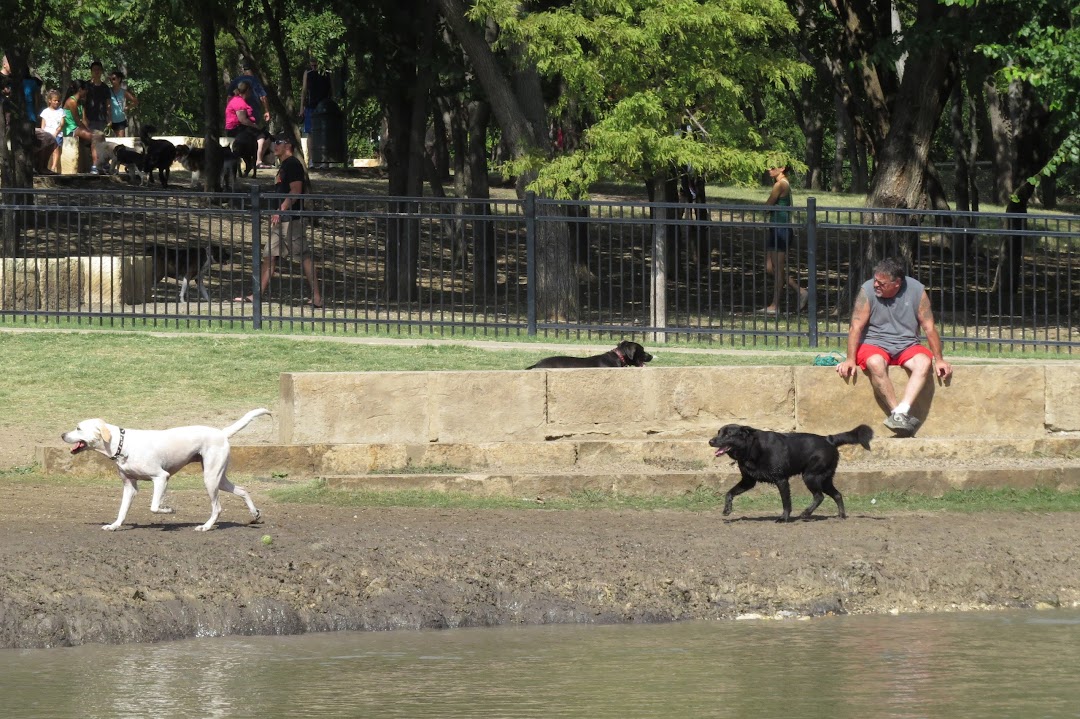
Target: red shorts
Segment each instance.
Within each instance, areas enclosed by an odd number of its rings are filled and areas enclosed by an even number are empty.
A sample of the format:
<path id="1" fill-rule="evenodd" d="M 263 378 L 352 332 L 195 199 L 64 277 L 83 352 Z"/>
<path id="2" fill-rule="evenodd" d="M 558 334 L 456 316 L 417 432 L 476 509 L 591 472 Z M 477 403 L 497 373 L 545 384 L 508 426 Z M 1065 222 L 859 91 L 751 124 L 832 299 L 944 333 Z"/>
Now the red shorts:
<path id="1" fill-rule="evenodd" d="M 878 355 L 886 358 L 888 366 L 900 366 L 913 357 L 921 354 L 932 358 L 933 356 L 929 349 L 920 344 L 913 345 L 892 357 L 887 351 L 875 345 L 863 344 L 857 349 L 856 363 L 860 369 L 865 370 L 867 361 L 871 356 Z"/>

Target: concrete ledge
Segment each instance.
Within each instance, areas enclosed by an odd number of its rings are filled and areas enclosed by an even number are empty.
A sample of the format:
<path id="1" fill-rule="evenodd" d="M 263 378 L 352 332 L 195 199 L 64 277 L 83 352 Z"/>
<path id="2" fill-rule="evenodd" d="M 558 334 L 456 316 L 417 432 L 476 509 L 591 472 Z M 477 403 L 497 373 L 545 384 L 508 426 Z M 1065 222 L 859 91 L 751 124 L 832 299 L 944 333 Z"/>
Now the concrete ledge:
<path id="1" fill-rule="evenodd" d="M 917 435 L 922 438 L 941 437 L 1041 437 L 1051 430 L 1047 407 L 1047 370 L 1054 366 L 1037 363 L 1024 363 L 1015 365 L 963 366 L 954 368 L 954 375 L 948 387 L 935 380 L 929 381 L 913 407 L 912 414 L 924 422 Z M 803 367 L 795 369 L 796 404 L 795 423 L 798 430 L 826 434 L 848 429 L 860 423 L 870 424 L 878 433 L 889 432 L 880 425 L 887 411 L 875 401 L 868 375 L 860 373 L 847 383 L 842 382 L 831 368 Z M 902 394 L 909 375 L 901 368 L 893 367 L 889 371 L 898 395 Z M 1072 367 L 1068 374 L 1080 378 L 1080 365 Z M 1080 429 L 1080 422 L 1056 429 Z"/>
<path id="2" fill-rule="evenodd" d="M 0 309 L 10 310 L 67 309 L 88 305 L 108 307 L 123 304 L 145 304 L 155 282 L 153 262 L 149 257 L 138 255 L 126 257 L 105 256 L 14 259 L 0 259 Z"/>
<path id="3" fill-rule="evenodd" d="M 709 437 L 723 424 L 740 423 L 777 431 L 840 432 L 866 422 L 881 436 L 890 436 L 881 423 L 886 411 L 877 405 L 867 376 L 860 373 L 853 382 L 844 383 L 830 367 L 690 367 L 521 371 L 326 373 L 286 373 L 281 376 L 280 439 L 285 444 L 474 443 L 596 438 L 611 439 Z M 1080 389 L 1080 365 L 1028 362 L 1011 365 L 958 365 L 949 386 L 930 382 L 912 410 L 923 422 L 919 438 L 1039 438 L 1056 431 L 1080 431 L 1080 409 L 1074 399 Z M 891 376 L 901 392 L 908 375 L 895 367 Z"/>
<path id="4" fill-rule="evenodd" d="M 610 475 L 624 472 L 695 472 L 707 475 L 735 473 L 730 459 L 715 459 L 705 436 L 693 439 L 548 441 L 475 444 L 307 444 L 299 445 L 257 444 L 233 445 L 230 468 L 235 474 L 303 478 L 397 472 L 457 473 L 496 472 L 533 473 L 541 472 Z M 841 447 L 842 469 L 849 470 L 860 468 L 886 475 L 918 467 L 920 472 L 945 468 L 964 470 L 997 467 L 1016 472 L 1025 468 L 1042 469 L 1080 465 L 1080 434 L 1018 439 L 921 439 L 875 438 L 870 453 L 857 446 Z M 85 452 L 73 457 L 66 446 L 38 446 L 36 459 L 46 475 L 108 476 L 116 471 L 112 463 L 97 452 Z M 183 471 L 198 474 L 201 470 L 196 463 Z"/>

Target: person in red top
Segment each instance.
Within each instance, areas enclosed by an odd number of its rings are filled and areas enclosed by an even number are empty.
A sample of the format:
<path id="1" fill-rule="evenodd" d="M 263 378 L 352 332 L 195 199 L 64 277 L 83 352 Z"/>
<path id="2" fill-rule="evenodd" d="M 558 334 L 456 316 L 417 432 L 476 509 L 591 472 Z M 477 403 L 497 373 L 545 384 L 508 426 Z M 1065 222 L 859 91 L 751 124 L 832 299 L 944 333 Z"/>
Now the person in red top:
<path id="1" fill-rule="evenodd" d="M 307 306 L 318 309 L 324 307 L 310 246 L 306 241 L 306 223 L 303 216 L 294 213 L 303 209 L 303 196 L 306 192 L 307 180 L 303 164 L 293 155 L 294 147 L 291 138 L 283 136 L 273 140 L 273 152 L 278 161 L 278 168 L 274 193 L 283 195 L 271 219 L 271 230 L 269 238 L 263 249 L 264 262 L 261 269 L 260 284 L 261 292 L 265 295 L 271 278 L 280 257 L 287 256 L 300 257 L 303 274 L 312 287 L 312 296 Z M 239 302 L 253 300 L 250 296 L 234 298 Z"/>
<path id="2" fill-rule="evenodd" d="M 245 98 L 248 87 L 246 83 L 241 82 L 236 87 L 225 108 L 225 129 L 227 137 L 235 137 L 244 125 L 255 128 L 256 124 L 252 116 L 252 111 Z"/>

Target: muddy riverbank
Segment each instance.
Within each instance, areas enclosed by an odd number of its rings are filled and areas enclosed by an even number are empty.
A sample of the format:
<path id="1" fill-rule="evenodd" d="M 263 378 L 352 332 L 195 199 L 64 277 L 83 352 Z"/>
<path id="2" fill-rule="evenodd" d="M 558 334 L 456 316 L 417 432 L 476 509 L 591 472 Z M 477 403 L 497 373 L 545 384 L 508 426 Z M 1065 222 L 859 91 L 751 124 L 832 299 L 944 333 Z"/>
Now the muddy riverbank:
<path id="1" fill-rule="evenodd" d="M 149 514 L 149 487 L 139 494 L 122 532 L 103 532 L 99 526 L 114 519 L 119 499 L 118 480 L 66 488 L 41 479 L 0 482 L 0 647 L 54 647 L 93 643 L 143 642 L 226 634 L 279 634 L 346 629 L 444 628 L 509 624 L 647 622 L 693 619 L 728 619 L 743 615 L 906 612 L 1080 604 L 1080 523 L 1073 514 L 856 514 L 842 522 L 825 510 L 817 521 L 780 526 L 764 513 L 723 518 L 718 512 L 508 511 L 345 508 L 274 503 L 259 486 L 251 486 L 266 521 L 252 527 L 238 498 L 226 495 L 220 528 L 205 534 L 192 531 L 208 514 L 206 495 L 196 489 L 169 492 L 175 515 Z"/>

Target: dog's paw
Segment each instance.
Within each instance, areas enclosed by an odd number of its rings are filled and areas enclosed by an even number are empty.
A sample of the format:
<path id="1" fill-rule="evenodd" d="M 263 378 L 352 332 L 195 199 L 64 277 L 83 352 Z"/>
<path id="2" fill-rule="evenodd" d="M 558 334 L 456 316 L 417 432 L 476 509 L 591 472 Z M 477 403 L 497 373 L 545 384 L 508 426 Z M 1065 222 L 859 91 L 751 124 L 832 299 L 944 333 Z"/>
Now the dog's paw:
<path id="1" fill-rule="evenodd" d="M 252 524 L 261 523 L 261 512 L 257 510 L 254 514 L 250 523 Z"/>
<path id="2" fill-rule="evenodd" d="M 160 507 L 156 509 L 151 509 L 152 513 L 165 514 L 174 514 L 174 509 L 170 507 Z"/>
<path id="3" fill-rule="evenodd" d="M 107 531 L 113 531 L 117 530 L 121 525 L 117 523 L 112 524 L 104 525 L 100 529 Z"/>

